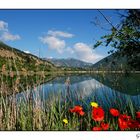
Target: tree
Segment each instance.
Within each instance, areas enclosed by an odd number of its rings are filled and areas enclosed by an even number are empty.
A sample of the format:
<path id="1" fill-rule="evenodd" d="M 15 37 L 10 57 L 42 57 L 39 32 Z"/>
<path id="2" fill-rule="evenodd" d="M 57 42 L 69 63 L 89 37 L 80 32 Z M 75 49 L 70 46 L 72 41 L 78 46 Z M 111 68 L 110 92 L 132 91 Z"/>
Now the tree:
<path id="1" fill-rule="evenodd" d="M 136 70 L 140 70 L 140 10 L 126 10 L 127 15 L 122 15 L 122 21 L 121 19 L 120 24 L 118 27 L 114 27 L 113 25 L 105 16 L 101 11 L 99 11 L 106 20 L 111 26 L 111 33 L 107 35 L 101 37 L 101 41 L 97 41 L 93 48 L 95 48 L 101 45 L 109 46 L 109 45 L 115 49 L 110 52 L 112 53 L 116 52 L 117 56 L 125 56 L 127 59 L 127 63 L 131 68 L 135 68 Z"/>

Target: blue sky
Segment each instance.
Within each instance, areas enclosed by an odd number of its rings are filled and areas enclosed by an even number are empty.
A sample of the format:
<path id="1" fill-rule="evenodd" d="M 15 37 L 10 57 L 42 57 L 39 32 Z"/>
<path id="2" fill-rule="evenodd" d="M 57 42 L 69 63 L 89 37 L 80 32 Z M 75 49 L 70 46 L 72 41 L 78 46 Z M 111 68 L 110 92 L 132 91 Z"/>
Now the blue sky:
<path id="1" fill-rule="evenodd" d="M 99 26 L 96 26 L 90 21 L 99 22 L 100 26 L 109 30 L 110 26 L 105 20 L 100 13 L 96 10 L 0 10 L 0 40 L 13 47 L 19 49 L 28 53 L 29 52 L 33 54 L 41 57 L 54 58 L 76 58 L 88 62 L 94 63 L 98 61 L 108 55 L 107 53 L 110 49 L 109 47 L 105 47 L 101 46 L 93 51 L 92 47 L 95 42 L 95 40 L 99 40 L 101 36 L 107 34 L 109 31 L 101 29 Z M 119 15 L 117 15 L 115 10 L 101 10 L 111 22 L 115 25 L 119 24 L 120 19 Z"/>

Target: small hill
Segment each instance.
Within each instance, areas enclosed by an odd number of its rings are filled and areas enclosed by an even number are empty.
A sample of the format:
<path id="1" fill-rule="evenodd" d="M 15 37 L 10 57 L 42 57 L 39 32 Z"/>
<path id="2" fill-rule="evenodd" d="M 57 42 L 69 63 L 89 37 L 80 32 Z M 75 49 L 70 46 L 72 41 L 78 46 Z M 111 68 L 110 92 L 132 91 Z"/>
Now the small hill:
<path id="1" fill-rule="evenodd" d="M 123 70 L 128 68 L 127 63 L 127 59 L 124 57 L 119 57 L 115 54 L 112 54 L 108 56 L 99 61 L 92 66 L 93 69 L 96 70 Z"/>
<path id="2" fill-rule="evenodd" d="M 11 70 L 16 71 L 16 70 L 21 71 L 49 71 L 54 70 L 57 68 L 53 64 L 49 62 L 39 58 L 37 56 L 30 54 L 28 54 L 22 51 L 11 47 L 7 45 L 2 42 L 0 42 L 0 72 L 2 67 L 4 64 L 7 70 Z"/>
<path id="3" fill-rule="evenodd" d="M 47 60 L 55 65 L 59 67 L 64 67 L 79 68 L 87 68 L 93 65 L 94 64 L 89 63 L 76 59 L 72 58 L 62 59 L 57 59 L 54 58 L 50 59 L 44 59 Z"/>

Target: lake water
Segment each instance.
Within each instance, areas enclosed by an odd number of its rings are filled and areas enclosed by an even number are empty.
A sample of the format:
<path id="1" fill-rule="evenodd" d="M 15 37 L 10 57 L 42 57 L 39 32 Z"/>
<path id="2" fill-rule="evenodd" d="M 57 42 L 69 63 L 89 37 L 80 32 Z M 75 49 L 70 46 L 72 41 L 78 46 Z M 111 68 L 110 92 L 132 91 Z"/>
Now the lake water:
<path id="1" fill-rule="evenodd" d="M 130 104 L 133 104 L 136 108 L 140 108 L 140 74 L 129 74 L 128 76 L 120 74 L 95 74 L 93 75 L 73 75 L 61 76 L 57 77 L 52 80 L 34 88 L 35 89 L 29 90 L 28 90 L 26 94 L 24 93 L 20 93 L 16 95 L 18 100 L 22 100 L 26 101 L 31 94 L 32 92 L 32 98 L 36 99 L 40 99 L 40 103 L 41 105 L 45 103 L 46 102 L 51 102 L 56 101 L 61 99 L 61 102 L 72 102 L 74 106 L 75 105 L 91 106 L 89 105 L 91 101 L 96 101 L 101 106 L 105 108 L 103 109 L 109 109 L 110 107 L 114 107 L 122 109 L 122 110 Z"/>

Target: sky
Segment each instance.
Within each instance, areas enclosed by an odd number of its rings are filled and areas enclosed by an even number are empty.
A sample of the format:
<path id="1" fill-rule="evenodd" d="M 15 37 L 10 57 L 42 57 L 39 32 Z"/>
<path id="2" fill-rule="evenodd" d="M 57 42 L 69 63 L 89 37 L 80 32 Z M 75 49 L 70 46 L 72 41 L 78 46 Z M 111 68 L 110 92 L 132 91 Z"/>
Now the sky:
<path id="1" fill-rule="evenodd" d="M 93 63 L 93 64 L 105 57 L 108 56 L 108 51 L 113 48 L 101 46 L 93 50 L 93 45 L 95 44 L 96 40 L 100 40 L 100 37 L 111 32 L 109 30 L 111 27 L 99 12 L 98 10 L 45 10 L 41 10 L 0 10 L 0 40 L 12 47 L 19 49 L 27 53 L 29 53 L 45 58 L 73 58 L 81 60 L 86 62 Z M 116 10 L 100 10 L 112 23 L 115 27 L 120 21 L 120 16 L 118 15 Z M 93 24 L 97 22 L 97 25 Z"/>

